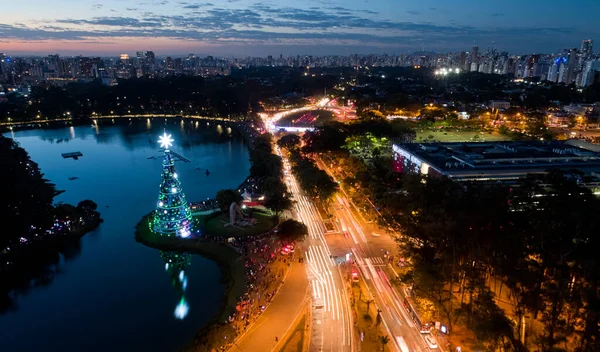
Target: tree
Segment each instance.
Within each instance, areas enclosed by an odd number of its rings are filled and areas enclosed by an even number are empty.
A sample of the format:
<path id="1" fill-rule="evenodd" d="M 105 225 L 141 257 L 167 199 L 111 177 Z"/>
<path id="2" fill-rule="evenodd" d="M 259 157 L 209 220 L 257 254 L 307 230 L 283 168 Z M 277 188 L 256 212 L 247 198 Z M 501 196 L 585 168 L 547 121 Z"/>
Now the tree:
<path id="1" fill-rule="evenodd" d="M 523 103 L 528 109 L 535 110 L 546 107 L 548 105 L 548 101 L 544 95 L 538 90 L 537 89 L 527 93 L 527 94 L 523 100 Z"/>
<path id="2" fill-rule="evenodd" d="M 97 205 L 94 201 L 87 199 L 79 202 L 77 206 L 78 209 L 89 210 L 95 210 L 97 209 Z"/>
<path id="3" fill-rule="evenodd" d="M 70 204 L 64 203 L 60 203 L 55 206 L 53 213 L 56 217 L 61 220 L 74 219 L 78 213 L 77 208 Z"/>
<path id="4" fill-rule="evenodd" d="M 301 140 L 300 136 L 293 134 L 288 134 L 278 139 L 277 144 L 279 147 L 289 149 L 287 150 L 298 148 L 300 144 Z"/>
<path id="5" fill-rule="evenodd" d="M 485 342 L 489 350 L 495 350 L 505 337 L 513 338 L 513 327 L 511 322 L 505 315 L 503 310 L 496 305 L 493 295 L 488 289 L 483 289 L 473 301 L 463 305 L 462 309 L 466 310 L 469 315 L 468 324 L 469 328 L 474 331 L 475 335 L 479 341 Z"/>
<path id="6" fill-rule="evenodd" d="M 237 190 L 229 189 L 225 189 L 223 190 L 219 190 L 216 195 L 216 200 L 221 210 L 227 212 L 230 206 L 234 202 L 236 203 L 242 201 L 242 197 Z"/>
<path id="7" fill-rule="evenodd" d="M 385 350 L 385 346 L 389 343 L 390 339 L 388 335 L 384 335 L 386 336 L 379 336 L 379 341 L 381 344 L 382 351 Z"/>
<path id="8" fill-rule="evenodd" d="M 265 180 L 263 186 L 265 198 L 264 206 L 274 211 L 275 211 L 276 216 L 281 212 L 291 207 L 293 203 L 291 198 L 291 194 L 287 190 L 287 186 L 282 182 L 280 178 L 276 177 L 272 177 Z"/>
<path id="9" fill-rule="evenodd" d="M 20 237 L 28 237 L 33 227 L 37 229 L 44 229 L 52 224 L 52 205 L 54 197 L 58 194 L 54 185 L 45 179 L 37 164 L 31 160 L 27 152 L 11 139 L 0 135 L 0 176 L 4 189 L 0 198 L 0 221 L 6 228 L 0 234 L 0 248 L 4 248 L 12 242 L 18 241 Z"/>
<path id="10" fill-rule="evenodd" d="M 189 237 L 192 225 L 192 218 L 191 211 L 184 194 L 175 169 L 175 162 L 169 150 L 169 139 L 166 135 L 161 138 L 161 145 L 165 148 L 163 161 L 159 194 L 156 208 L 153 218 L 153 231 L 160 234 L 168 236 Z"/>
<path id="11" fill-rule="evenodd" d="M 597 82 L 587 87 L 586 87 L 583 93 L 585 101 L 589 103 L 595 103 L 599 101 L 600 101 L 600 82 Z"/>
<path id="12" fill-rule="evenodd" d="M 306 225 L 302 223 L 292 219 L 288 219 L 283 222 L 278 226 L 278 230 L 277 235 L 279 239 L 285 242 L 292 242 L 302 240 L 308 233 L 308 229 Z"/>
<path id="13" fill-rule="evenodd" d="M 347 135 L 342 124 L 337 122 L 329 122 L 318 127 L 312 132 L 306 132 L 302 137 L 306 145 L 302 149 L 307 152 L 318 152 L 338 150 L 343 146 Z"/>
<path id="14" fill-rule="evenodd" d="M 263 150 L 259 150 L 255 149 L 251 153 L 250 157 L 251 163 L 250 173 L 252 177 L 262 178 L 267 177 L 280 177 L 282 173 L 282 162 L 281 157 L 271 153 Z"/>

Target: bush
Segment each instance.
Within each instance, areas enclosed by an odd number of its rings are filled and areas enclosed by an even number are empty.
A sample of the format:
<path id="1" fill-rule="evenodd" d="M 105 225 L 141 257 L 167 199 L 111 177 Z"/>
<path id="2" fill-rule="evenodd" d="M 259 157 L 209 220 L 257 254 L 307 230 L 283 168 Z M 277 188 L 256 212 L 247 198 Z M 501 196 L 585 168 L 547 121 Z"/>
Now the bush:
<path id="1" fill-rule="evenodd" d="M 219 206 L 222 211 L 227 211 L 233 202 L 239 202 L 242 200 L 242 196 L 236 190 L 230 189 L 225 189 L 217 192 L 216 196 L 216 200 Z"/>
<path id="2" fill-rule="evenodd" d="M 291 242 L 296 241 L 301 239 L 308 234 L 308 229 L 306 225 L 302 223 L 292 219 L 288 219 L 281 223 L 278 229 L 277 236 L 282 240 Z"/>

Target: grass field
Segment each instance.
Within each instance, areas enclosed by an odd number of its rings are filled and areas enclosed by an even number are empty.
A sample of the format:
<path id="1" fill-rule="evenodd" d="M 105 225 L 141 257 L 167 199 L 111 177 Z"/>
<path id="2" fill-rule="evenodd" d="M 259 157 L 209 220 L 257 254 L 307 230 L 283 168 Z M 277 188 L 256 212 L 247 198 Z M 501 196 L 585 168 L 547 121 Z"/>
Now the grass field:
<path id="1" fill-rule="evenodd" d="M 503 141 L 512 140 L 507 136 L 501 135 L 497 133 L 483 132 L 468 132 L 452 130 L 417 130 L 415 142 L 477 142 Z M 433 139 L 428 137 L 433 136 Z"/>
<path id="2" fill-rule="evenodd" d="M 264 233 L 272 229 L 276 224 L 276 223 L 271 214 L 262 212 L 254 211 L 252 216 L 258 221 L 256 225 L 251 227 L 242 227 L 230 226 L 224 227 L 225 223 L 229 223 L 229 215 L 225 213 L 206 215 L 200 215 L 193 217 L 199 221 L 198 222 L 200 227 L 201 233 L 206 233 L 212 235 L 229 237 L 252 236 Z"/>

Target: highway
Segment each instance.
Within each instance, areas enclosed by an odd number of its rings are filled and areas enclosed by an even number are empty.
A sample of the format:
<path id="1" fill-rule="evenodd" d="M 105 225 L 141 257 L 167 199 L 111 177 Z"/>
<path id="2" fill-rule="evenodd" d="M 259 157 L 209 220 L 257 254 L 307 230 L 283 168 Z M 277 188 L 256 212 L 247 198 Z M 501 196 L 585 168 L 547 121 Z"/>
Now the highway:
<path id="1" fill-rule="evenodd" d="M 304 255 L 312 300 L 312 318 L 311 351 L 353 351 L 353 325 L 349 299 L 345 283 L 336 264 L 332 258 L 324 236 L 326 230 L 317 209 L 307 196 L 303 193 L 291 172 L 288 160 L 283 156 L 286 183 L 296 202 L 293 214 L 308 227 L 309 235 L 307 241 L 307 249 Z M 279 149 L 275 146 L 276 154 L 281 155 Z"/>
<path id="2" fill-rule="evenodd" d="M 358 340 L 354 340 L 354 331 L 351 312 L 351 306 L 343 279 L 331 255 L 331 251 L 351 253 L 363 279 L 377 308 L 381 310 L 382 320 L 391 342 L 386 346 L 386 351 L 419 352 L 432 350 L 402 304 L 403 296 L 389 280 L 394 277 L 394 270 L 380 251 L 382 246 L 391 249 L 397 245 L 388 235 L 383 235 L 377 242 L 380 247 L 373 246 L 374 235 L 352 206 L 343 190 L 336 195 L 332 210 L 342 229 L 347 235 L 325 235 L 326 228 L 316 207 L 308 197 L 303 193 L 291 172 L 289 162 L 281 153 L 278 147 L 275 147 L 276 153 L 282 157 L 284 165 L 286 183 L 295 200 L 294 216 L 308 226 L 309 233 L 308 249 L 304 255 L 311 294 L 313 299 L 313 329 L 311 337 L 311 351 L 358 351 Z M 317 160 L 317 165 L 336 179 L 325 163 Z M 276 117 L 280 118 L 286 114 L 281 113 Z"/>
<path id="3" fill-rule="evenodd" d="M 418 328 L 409 316 L 402 303 L 402 298 L 392 285 L 385 269 L 389 267 L 388 260 L 379 252 L 373 250 L 367 240 L 373 234 L 365 233 L 363 227 L 350 210 L 347 201 L 338 194 L 334 212 L 342 227 L 349 235 L 349 240 L 345 241 L 353 254 L 356 264 L 377 308 L 381 309 L 382 319 L 391 339 L 389 346 L 393 343 L 397 350 L 402 350 L 398 341 L 403 340 L 411 351 L 429 351 L 429 348 L 420 333 Z"/>
<path id="4" fill-rule="evenodd" d="M 360 217 L 357 210 L 351 205 L 345 192 L 341 190 L 335 197 L 332 208 L 334 214 L 342 229 L 348 236 L 342 241 L 353 254 L 356 264 L 377 308 L 381 309 L 382 319 L 385 326 L 389 333 L 390 339 L 388 346 L 404 352 L 404 348 L 408 347 L 409 351 L 427 351 L 431 350 L 420 331 L 409 315 L 402 303 L 403 297 L 396 286 L 391 284 L 390 280 L 395 277 L 395 271 L 384 256 L 384 252 L 381 248 L 393 249 L 397 244 L 387 235 L 380 235 L 377 239 L 369 229 L 369 225 Z M 324 162 L 317 160 L 317 165 L 335 179 L 334 175 Z M 374 241 L 380 244 L 375 249 Z"/>

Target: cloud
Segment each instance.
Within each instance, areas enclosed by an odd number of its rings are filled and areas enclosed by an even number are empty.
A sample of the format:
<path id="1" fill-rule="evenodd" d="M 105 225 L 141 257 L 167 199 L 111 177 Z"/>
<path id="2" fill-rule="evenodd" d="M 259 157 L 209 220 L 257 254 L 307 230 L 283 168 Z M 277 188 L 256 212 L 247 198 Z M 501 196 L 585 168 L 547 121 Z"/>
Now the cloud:
<path id="1" fill-rule="evenodd" d="M 406 12 L 412 15 L 420 15 L 423 13 L 416 11 L 409 10 L 407 11 Z"/>
<path id="2" fill-rule="evenodd" d="M 432 11 L 436 11 L 438 9 L 434 7 L 429 7 L 428 9 Z"/>
<path id="3" fill-rule="evenodd" d="M 216 6 L 212 3 L 195 3 L 182 2 L 178 3 L 185 6 L 182 7 L 185 9 L 198 9 L 206 7 L 211 7 Z"/>
<path id="4" fill-rule="evenodd" d="M 160 18 L 140 19 L 129 17 L 96 17 L 89 20 L 81 20 L 83 19 L 75 20 L 71 19 L 59 20 L 55 21 L 58 23 L 84 25 L 93 25 L 115 27 L 157 27 L 163 25 L 164 23 Z"/>
<path id="5" fill-rule="evenodd" d="M 502 13 L 493 13 L 489 15 L 492 17 L 501 17 L 505 15 Z"/>
<path id="6" fill-rule="evenodd" d="M 104 38 L 170 38 L 207 43 L 245 43 L 317 45 L 341 45 L 356 46 L 365 45 L 395 48 L 426 43 L 428 47 L 445 48 L 454 45 L 469 46 L 473 39 L 482 40 L 495 40 L 498 44 L 524 41 L 524 36 L 541 38 L 564 37 L 568 35 L 580 35 L 573 29 L 567 30 L 558 27 L 530 28 L 476 28 L 464 25 L 430 23 L 419 21 L 392 21 L 369 15 L 375 12 L 348 9 L 343 7 L 310 7 L 302 9 L 287 7 L 275 7 L 262 2 L 243 9 L 216 7 L 210 2 L 177 2 L 177 7 L 193 11 L 174 15 L 145 11 L 139 15 L 56 20 L 52 22 L 40 22 L 33 25 L 0 24 L 0 37 L 24 41 L 47 40 L 63 40 L 92 41 Z M 414 15 L 422 14 L 416 11 L 406 11 Z M 138 8 L 128 8 L 127 11 L 138 11 Z"/>
<path id="7" fill-rule="evenodd" d="M 141 6 L 149 6 L 147 5 L 154 6 L 159 6 L 166 5 L 170 2 L 166 0 L 161 0 L 163 1 L 159 1 L 143 2 L 138 4 Z"/>

